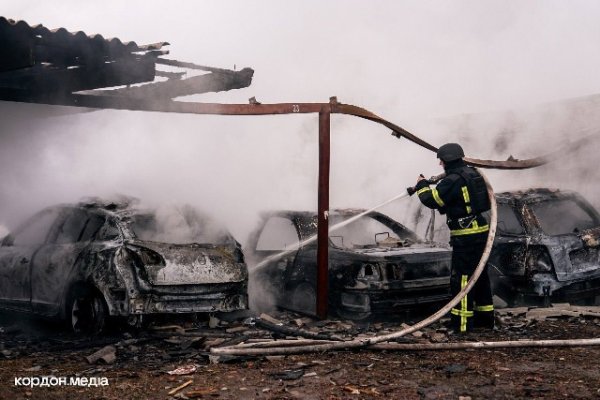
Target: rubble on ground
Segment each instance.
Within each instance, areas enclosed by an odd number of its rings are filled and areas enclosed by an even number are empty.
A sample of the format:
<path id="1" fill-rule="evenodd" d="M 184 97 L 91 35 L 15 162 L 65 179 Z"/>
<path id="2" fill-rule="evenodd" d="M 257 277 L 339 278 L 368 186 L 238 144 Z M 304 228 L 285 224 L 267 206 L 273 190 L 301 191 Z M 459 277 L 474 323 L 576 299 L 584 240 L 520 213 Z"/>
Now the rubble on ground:
<path id="1" fill-rule="evenodd" d="M 86 349 L 91 350 L 85 358 L 89 364 L 101 364 L 108 367 L 129 361 L 139 361 L 144 358 L 146 363 L 159 365 L 172 360 L 188 360 L 203 364 L 208 363 L 211 348 L 237 344 L 284 340 L 300 340 L 302 336 L 317 339 L 343 341 L 389 334 L 408 327 L 408 323 L 397 321 L 374 321 L 320 320 L 284 311 L 278 311 L 268 314 L 264 313 L 255 318 L 251 317 L 230 321 L 211 316 L 210 320 L 176 325 L 154 325 L 133 335 L 129 332 L 93 338 L 77 338 L 64 332 L 56 332 L 56 335 L 38 337 L 13 325 L 0 327 L 0 358 L 12 358 L 34 355 L 39 352 L 50 350 L 56 351 Z M 575 306 L 566 303 L 555 304 L 548 308 L 526 307 L 496 309 L 496 332 L 520 332 L 531 331 L 541 320 L 566 319 L 584 324 L 595 324 L 600 326 L 600 306 Z M 447 328 L 448 319 L 444 318 L 434 324 L 397 339 L 400 343 L 440 343 L 460 340 L 468 335 L 460 335 Z M 211 362 L 236 361 L 234 357 L 224 360 L 213 358 Z M 487 337 L 495 332 L 477 331 Z"/>
<path id="2" fill-rule="evenodd" d="M 448 361 L 417 367 L 453 380 L 486 366 L 480 363 L 480 356 L 503 358 L 510 350 L 477 350 L 437 352 L 429 357 L 417 352 L 351 351 L 332 353 L 320 353 L 304 356 L 217 356 L 210 353 L 210 348 L 241 343 L 304 340 L 284 332 L 298 330 L 310 335 L 322 335 L 333 340 L 348 340 L 392 333 L 418 321 L 363 321 L 319 320 L 289 312 L 272 312 L 268 314 L 231 320 L 214 316 L 204 321 L 187 321 L 152 326 L 138 332 L 114 332 L 106 337 L 78 338 L 61 330 L 41 333 L 40 328 L 31 331 L 16 324 L 5 324 L 0 331 L 0 365 L 23 365 L 18 372 L 26 376 L 73 374 L 77 376 L 108 376 L 117 380 L 135 381 L 139 379 L 151 379 L 163 382 L 162 397 L 192 398 L 213 397 L 229 398 L 244 397 L 303 397 L 308 387 L 321 385 L 338 390 L 338 397 L 375 397 L 394 392 L 393 385 L 399 384 L 423 398 L 433 398 L 442 392 L 470 396 L 451 387 L 409 385 L 401 375 L 409 373 L 411 360 L 420 360 L 426 357 Z M 478 331 L 464 335 L 458 334 L 446 327 L 447 319 L 395 340 L 400 343 L 443 343 L 464 341 L 550 339 L 562 337 L 583 338 L 600 334 L 600 307 L 590 307 L 557 304 L 549 308 L 508 308 L 496 310 L 497 322 L 495 331 Z M 224 370 L 230 374 L 222 378 L 223 384 L 208 384 L 217 371 Z M 498 364 L 498 374 L 517 373 L 512 365 Z M 580 353 L 567 348 L 553 363 Z M 403 360 L 399 370 L 390 369 L 391 360 Z M 257 320 L 280 328 L 275 330 L 266 329 Z M 370 376 L 381 376 L 378 380 L 360 384 Z M 383 378 L 380 374 L 392 374 L 399 379 Z M 347 378 L 347 374 L 357 374 L 354 379 Z M 255 367 L 260 369 L 249 374 Z"/>

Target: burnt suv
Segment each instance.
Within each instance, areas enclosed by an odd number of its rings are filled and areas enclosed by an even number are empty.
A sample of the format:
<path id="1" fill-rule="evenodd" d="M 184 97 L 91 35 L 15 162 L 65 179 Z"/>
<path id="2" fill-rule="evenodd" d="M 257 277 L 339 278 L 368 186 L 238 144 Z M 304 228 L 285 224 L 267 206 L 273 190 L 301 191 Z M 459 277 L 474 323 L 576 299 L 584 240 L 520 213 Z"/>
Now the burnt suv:
<path id="1" fill-rule="evenodd" d="M 103 329 L 108 317 L 122 317 L 133 324 L 139 324 L 142 316 L 174 313 L 225 312 L 247 308 L 247 269 L 240 246 L 228 232 L 217 226 L 190 206 L 160 208 L 156 210 L 137 209 L 127 202 L 117 203 L 88 202 L 72 205 L 59 205 L 42 210 L 2 240 L 0 248 L 0 308 L 66 319 L 75 332 L 97 333 Z"/>
<path id="2" fill-rule="evenodd" d="M 370 212 L 351 223 L 330 233 L 329 238 L 329 308 L 343 318 L 359 319 L 382 314 L 391 315 L 394 311 L 421 308 L 437 304 L 449 299 L 449 285 L 451 250 L 446 246 L 422 240 L 400 223 L 379 212 Z M 309 314 L 315 314 L 317 261 L 317 242 L 302 243 L 317 233 L 317 216 L 314 212 L 292 211 L 278 211 L 264 214 L 258 229 L 252 234 L 247 246 L 249 265 L 263 265 L 258 268 L 251 268 L 251 284 L 261 288 L 252 293 L 270 294 L 278 306 Z M 329 213 L 329 227 L 360 214 L 365 210 L 336 210 Z"/>
<path id="3" fill-rule="evenodd" d="M 593 304 L 600 295 L 600 214 L 577 192 L 546 189 L 531 189 L 526 191 L 515 191 L 496 194 L 498 209 L 498 218 L 496 238 L 489 262 L 489 270 L 494 293 L 510 305 L 536 304 L 547 305 L 551 302 L 565 302 Z"/>

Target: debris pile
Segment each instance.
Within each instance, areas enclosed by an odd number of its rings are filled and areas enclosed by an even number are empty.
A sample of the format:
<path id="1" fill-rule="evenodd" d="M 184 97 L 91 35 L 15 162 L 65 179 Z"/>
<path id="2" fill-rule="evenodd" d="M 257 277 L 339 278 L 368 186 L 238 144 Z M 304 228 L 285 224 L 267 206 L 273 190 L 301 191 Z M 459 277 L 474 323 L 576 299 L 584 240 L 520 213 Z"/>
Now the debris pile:
<path id="1" fill-rule="evenodd" d="M 45 351 L 52 351 L 58 354 L 83 349 L 93 349 L 84 359 L 90 364 L 110 366 L 130 361 L 160 365 L 173 360 L 189 360 L 201 365 L 210 362 L 234 361 L 236 357 L 211 356 L 210 349 L 237 344 L 268 347 L 269 343 L 286 344 L 301 343 L 305 338 L 324 341 L 344 341 L 354 339 L 365 339 L 378 335 L 385 335 L 410 325 L 402 322 L 319 320 L 289 312 L 274 312 L 254 317 L 232 320 L 220 319 L 213 317 L 208 321 L 176 325 L 166 325 L 152 326 L 134 335 L 127 332 L 92 338 L 78 338 L 69 333 L 51 330 L 30 332 L 14 324 L 0 327 L 0 358 L 12 358 L 35 355 Z M 397 339 L 396 343 L 445 343 L 452 341 L 495 338 L 500 331 L 508 337 L 538 338 L 535 328 L 539 322 L 561 319 L 582 324 L 594 324 L 600 326 L 600 306 L 575 306 L 565 303 L 546 308 L 526 307 L 500 309 L 496 311 L 496 328 L 494 332 L 479 331 L 472 334 L 457 334 L 445 326 L 448 321 L 444 319 L 428 327 Z"/>
<path id="2" fill-rule="evenodd" d="M 497 310 L 496 330 L 491 332 L 483 331 L 462 335 L 445 328 L 446 319 L 368 351 L 332 353 L 307 356 L 234 356 L 213 354 L 210 349 L 234 345 L 250 346 L 297 345 L 307 341 L 336 342 L 391 333 L 403 327 L 402 321 L 360 321 L 317 320 L 289 312 L 274 312 L 253 317 L 229 318 L 225 315 L 204 321 L 188 321 L 152 326 L 140 332 L 115 332 L 109 336 L 82 339 L 61 331 L 5 324 L 0 331 L 0 358 L 8 362 L 21 362 L 19 373 L 35 376 L 73 374 L 84 377 L 101 375 L 125 381 L 141 379 L 148 375 L 164 383 L 162 395 L 183 398 L 197 398 L 217 395 L 234 398 L 245 393 L 250 397 L 267 397 L 271 395 L 301 396 L 307 386 L 322 384 L 337 388 L 339 396 L 370 396 L 385 395 L 395 387 L 388 378 L 366 381 L 367 377 L 389 368 L 390 360 L 414 360 L 414 352 L 399 353 L 384 347 L 394 346 L 475 344 L 499 340 L 523 342 L 529 339 L 552 339 L 597 336 L 600 331 L 600 307 L 587 307 L 557 304 L 549 308 L 510 308 Z M 426 367 L 450 377 L 472 372 L 474 367 L 461 358 L 480 353 L 453 353 L 448 356 L 452 363 Z M 229 377 L 207 385 L 222 370 L 229 371 Z M 426 395 L 434 388 L 414 386 Z M 347 377 L 354 373 L 364 376 L 364 380 Z M 338 358 L 352 360 L 341 363 Z M 500 357 L 505 352 L 497 351 Z"/>

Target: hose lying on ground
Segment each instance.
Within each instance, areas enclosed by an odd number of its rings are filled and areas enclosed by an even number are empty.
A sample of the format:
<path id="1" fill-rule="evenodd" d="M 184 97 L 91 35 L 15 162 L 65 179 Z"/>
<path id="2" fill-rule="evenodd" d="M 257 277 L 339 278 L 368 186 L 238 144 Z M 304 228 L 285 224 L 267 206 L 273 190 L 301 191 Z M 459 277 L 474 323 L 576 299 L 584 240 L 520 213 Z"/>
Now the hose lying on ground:
<path id="1" fill-rule="evenodd" d="M 396 339 L 425 327 L 437 321 L 449 312 L 469 292 L 476 282 L 481 274 L 487 262 L 491 252 L 496 232 L 497 218 L 497 211 L 496 202 L 493 190 L 489 181 L 481 171 L 479 171 L 484 179 L 486 184 L 491 206 L 490 226 L 485 248 L 478 264 L 467 284 L 462 290 L 443 307 L 438 311 L 432 315 L 416 324 L 396 332 L 389 334 L 376 336 L 368 338 L 355 339 L 343 342 L 327 343 L 311 343 L 303 346 L 262 348 L 258 348 L 236 347 L 237 346 L 212 348 L 210 352 L 214 354 L 231 355 L 275 355 L 296 354 L 367 347 L 376 344 Z"/>
<path id="2" fill-rule="evenodd" d="M 600 338 L 589 339 L 527 340 L 484 342 L 466 342 L 432 343 L 379 343 L 368 346 L 368 350 L 389 351 L 411 351 L 477 349 L 516 348 L 539 347 L 557 347 L 580 346 L 589 346 L 600 345 Z M 317 344 L 335 343 L 331 341 L 284 340 L 270 341 L 240 344 L 235 347 L 238 349 L 264 349 L 278 347 L 284 347 L 292 346 L 297 347 L 309 344 Z"/>
<path id="3" fill-rule="evenodd" d="M 600 344 L 600 338 L 594 338 L 590 339 L 542 340 L 525 340 L 509 341 L 487 342 L 469 342 L 447 343 L 413 343 L 409 344 L 399 343 L 385 343 L 369 346 L 369 349 L 387 351 L 396 351 L 400 350 L 407 351 L 436 350 L 480 349 L 509 348 L 546 347 L 594 346 Z"/>

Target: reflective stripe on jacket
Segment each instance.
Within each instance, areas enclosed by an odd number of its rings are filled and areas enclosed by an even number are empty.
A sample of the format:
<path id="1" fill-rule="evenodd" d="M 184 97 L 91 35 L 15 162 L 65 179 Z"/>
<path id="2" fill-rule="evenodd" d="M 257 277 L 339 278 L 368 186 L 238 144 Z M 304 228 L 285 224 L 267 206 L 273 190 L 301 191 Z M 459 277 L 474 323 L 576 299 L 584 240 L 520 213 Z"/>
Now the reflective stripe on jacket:
<path id="1" fill-rule="evenodd" d="M 447 176 L 439 182 L 435 188 L 431 188 L 427 180 L 422 180 L 416 184 L 416 192 L 422 204 L 429 208 L 438 210 L 442 214 L 446 214 L 451 236 L 454 237 L 480 234 L 488 231 L 489 227 L 488 222 L 484 216 L 480 214 L 474 214 L 471 205 L 471 197 L 465 178 L 458 174 L 452 172 L 464 168 L 472 168 L 467 166 L 462 159 L 446 164 L 446 170 Z"/>

